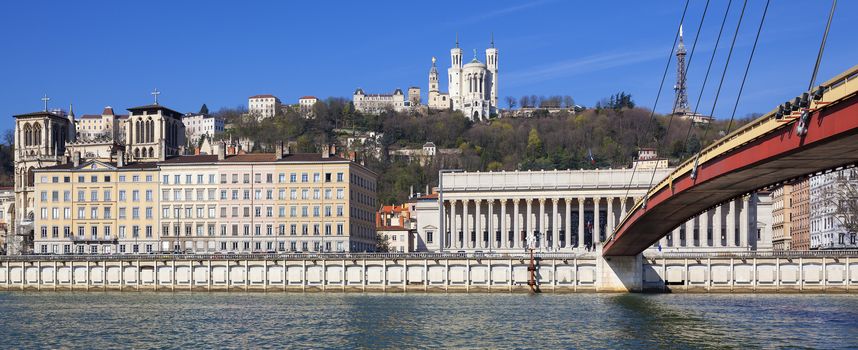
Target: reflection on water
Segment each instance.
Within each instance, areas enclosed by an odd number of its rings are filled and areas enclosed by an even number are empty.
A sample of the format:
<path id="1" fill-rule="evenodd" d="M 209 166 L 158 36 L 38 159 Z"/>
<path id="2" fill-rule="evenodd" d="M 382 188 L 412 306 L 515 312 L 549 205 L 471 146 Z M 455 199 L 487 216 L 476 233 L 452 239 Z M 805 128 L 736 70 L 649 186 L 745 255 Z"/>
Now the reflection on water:
<path id="1" fill-rule="evenodd" d="M 459 294 L 365 294 L 117 293 L 26 293 L 0 292 L 0 343 L 5 348 L 277 348 L 498 348 L 749 348 L 804 347 L 823 348 L 858 347 L 858 296 L 844 295 L 699 295 L 583 294 L 561 295 Z"/>

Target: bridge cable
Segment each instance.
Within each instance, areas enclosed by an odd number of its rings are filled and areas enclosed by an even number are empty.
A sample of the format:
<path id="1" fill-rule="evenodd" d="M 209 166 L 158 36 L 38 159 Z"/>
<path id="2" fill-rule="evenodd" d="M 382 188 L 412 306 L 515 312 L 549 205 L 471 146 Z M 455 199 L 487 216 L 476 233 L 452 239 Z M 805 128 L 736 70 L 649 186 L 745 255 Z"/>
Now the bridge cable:
<path id="1" fill-rule="evenodd" d="M 730 133 L 736 113 L 737 107 L 743 92 L 747 78 L 749 73 L 749 69 L 751 65 L 760 36 L 767 13 L 768 8 L 771 0 L 767 0 L 761 19 L 750 55 L 747 62 L 741 84 L 731 113 L 731 117 L 726 130 L 725 135 Z"/>
<path id="2" fill-rule="evenodd" d="M 725 10 L 725 14 L 720 27 L 719 32 L 708 66 L 701 89 L 700 95 L 698 95 L 698 100 L 695 104 L 694 114 L 696 114 L 700 103 L 703 92 L 711 70 L 712 63 L 717 52 L 718 47 L 729 12 L 732 4 L 732 0 L 730 0 Z M 658 167 L 653 167 L 649 187 L 651 189 L 653 184 L 657 168 Z M 671 115 L 667 130 L 668 133 L 675 114 L 675 110 Z M 667 137 L 663 137 L 658 143 L 660 149 Z M 695 38 L 695 47 L 698 41 Z M 702 20 L 701 25 L 702 27 Z"/>
<path id="3" fill-rule="evenodd" d="M 808 90 L 809 91 L 812 89 L 816 79 L 826 43 L 829 32 L 830 26 L 832 21 L 836 6 L 837 0 L 832 0 L 832 4 L 827 22 L 823 36 L 821 42 L 814 68 L 809 85 Z"/>
<path id="4" fill-rule="evenodd" d="M 710 112 L 710 116 L 714 116 L 714 113 L 728 69 L 737 38 L 739 34 L 745 11 L 747 4 L 747 0 L 744 0 L 743 6 L 739 16 L 734 34 L 722 74 L 712 105 Z M 696 179 L 697 175 L 699 157 L 702 152 L 703 148 L 699 149 L 695 157 L 691 175 L 692 180 Z M 706 139 L 708 133 L 712 126 L 705 128 L 701 142 Z M 694 124 L 693 121 L 689 128 L 686 139 L 687 140 Z"/>
<path id="5" fill-rule="evenodd" d="M 719 31 L 708 65 L 702 84 L 695 107 L 692 113 L 692 117 L 698 114 L 698 110 L 703 98 L 704 93 L 715 57 L 717 53 L 720 42 L 732 2 L 732 0 L 730 0 L 725 10 L 725 14 L 720 27 Z M 694 121 L 692 119 L 687 132 L 685 140 L 683 144 L 687 150 L 690 133 L 694 125 Z M 655 174 L 653 171 L 653 178 Z"/>
<path id="6" fill-rule="evenodd" d="M 648 139 L 650 133 L 651 133 L 655 116 L 655 112 L 663 87 L 668 72 L 672 61 L 679 37 L 679 29 L 684 21 L 690 1 L 691 0 L 686 0 L 686 2 L 675 36 L 675 38 L 670 51 L 656 97 L 650 116 L 646 131 L 643 138 L 644 140 Z M 638 163 L 633 161 L 633 170 L 622 204 L 621 202 L 621 207 L 625 206 L 626 201 L 625 198 L 628 198 L 629 192 L 633 182 Z M 706 5 L 704 9 L 703 18 L 705 18 L 706 10 L 708 7 L 710 0 L 707 0 Z M 693 57 L 694 50 L 692 48 L 691 55 Z M 675 102 L 674 104 L 674 110 L 676 107 Z M 697 41 L 695 38 L 695 47 Z M 702 18 L 701 20 L 701 26 L 702 24 Z M 699 33 L 699 27 L 698 29 L 698 35 Z"/>

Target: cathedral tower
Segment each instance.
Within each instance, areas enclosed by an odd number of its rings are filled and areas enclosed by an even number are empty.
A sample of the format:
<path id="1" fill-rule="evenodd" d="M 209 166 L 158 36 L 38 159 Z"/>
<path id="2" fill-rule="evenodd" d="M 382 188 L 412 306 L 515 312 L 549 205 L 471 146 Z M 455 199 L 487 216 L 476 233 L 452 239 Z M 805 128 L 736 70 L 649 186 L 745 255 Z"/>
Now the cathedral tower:
<path id="1" fill-rule="evenodd" d="M 491 44 L 490 48 L 486 49 L 486 60 L 487 68 L 489 76 L 489 81 L 491 82 L 491 86 L 489 99 L 492 106 L 497 107 L 498 105 L 497 87 L 498 65 L 498 51 L 495 47 L 492 32 L 491 40 Z"/>
<path id="2" fill-rule="evenodd" d="M 456 47 L 451 50 L 451 67 L 448 71 L 449 79 L 449 83 L 448 88 L 451 100 L 454 106 L 459 104 L 462 98 L 461 90 L 462 82 L 462 57 L 463 53 L 461 48 L 459 47 L 458 34 L 456 37 Z"/>

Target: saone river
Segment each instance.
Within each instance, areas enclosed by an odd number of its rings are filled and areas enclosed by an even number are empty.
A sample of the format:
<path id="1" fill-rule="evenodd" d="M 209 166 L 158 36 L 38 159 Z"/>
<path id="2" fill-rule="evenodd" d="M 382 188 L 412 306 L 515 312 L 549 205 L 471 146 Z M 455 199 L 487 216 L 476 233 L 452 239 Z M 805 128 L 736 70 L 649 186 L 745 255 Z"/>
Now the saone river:
<path id="1" fill-rule="evenodd" d="M 575 348 L 858 348 L 858 295 L 603 294 L 541 295 L 511 294 L 373 294 L 139 293 L 1 292 L 0 297 L 0 346 L 4 349 L 33 348 L 137 349 L 186 348 L 341 348 L 531 348 L 552 349 Z"/>

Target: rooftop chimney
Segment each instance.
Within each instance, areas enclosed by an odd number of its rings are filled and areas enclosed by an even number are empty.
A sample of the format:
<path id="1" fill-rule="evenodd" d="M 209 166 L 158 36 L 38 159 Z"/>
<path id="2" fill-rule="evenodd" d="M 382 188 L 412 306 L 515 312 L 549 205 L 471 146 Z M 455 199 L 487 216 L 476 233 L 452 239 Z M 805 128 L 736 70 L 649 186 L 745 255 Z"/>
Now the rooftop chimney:
<path id="1" fill-rule="evenodd" d="M 284 145 L 282 141 L 279 141 L 275 148 L 275 159 L 278 160 L 282 160 L 283 158 L 284 149 Z"/>
<path id="2" fill-rule="evenodd" d="M 79 167 L 81 158 L 80 160 L 81 155 L 80 152 L 74 152 L 73 157 L 73 165 L 75 168 Z"/>
<path id="3" fill-rule="evenodd" d="M 124 162 L 125 153 L 124 150 L 121 149 L 117 151 L 117 161 L 116 163 L 118 168 L 120 168 L 124 167 L 125 163 Z"/>
<path id="4" fill-rule="evenodd" d="M 225 160 L 226 156 L 226 146 L 224 142 L 222 142 L 218 144 L 217 151 L 218 160 Z"/>
<path id="5" fill-rule="evenodd" d="M 322 158 L 329 158 L 330 154 L 329 146 L 327 145 L 322 145 L 322 149 L 321 154 Z"/>

